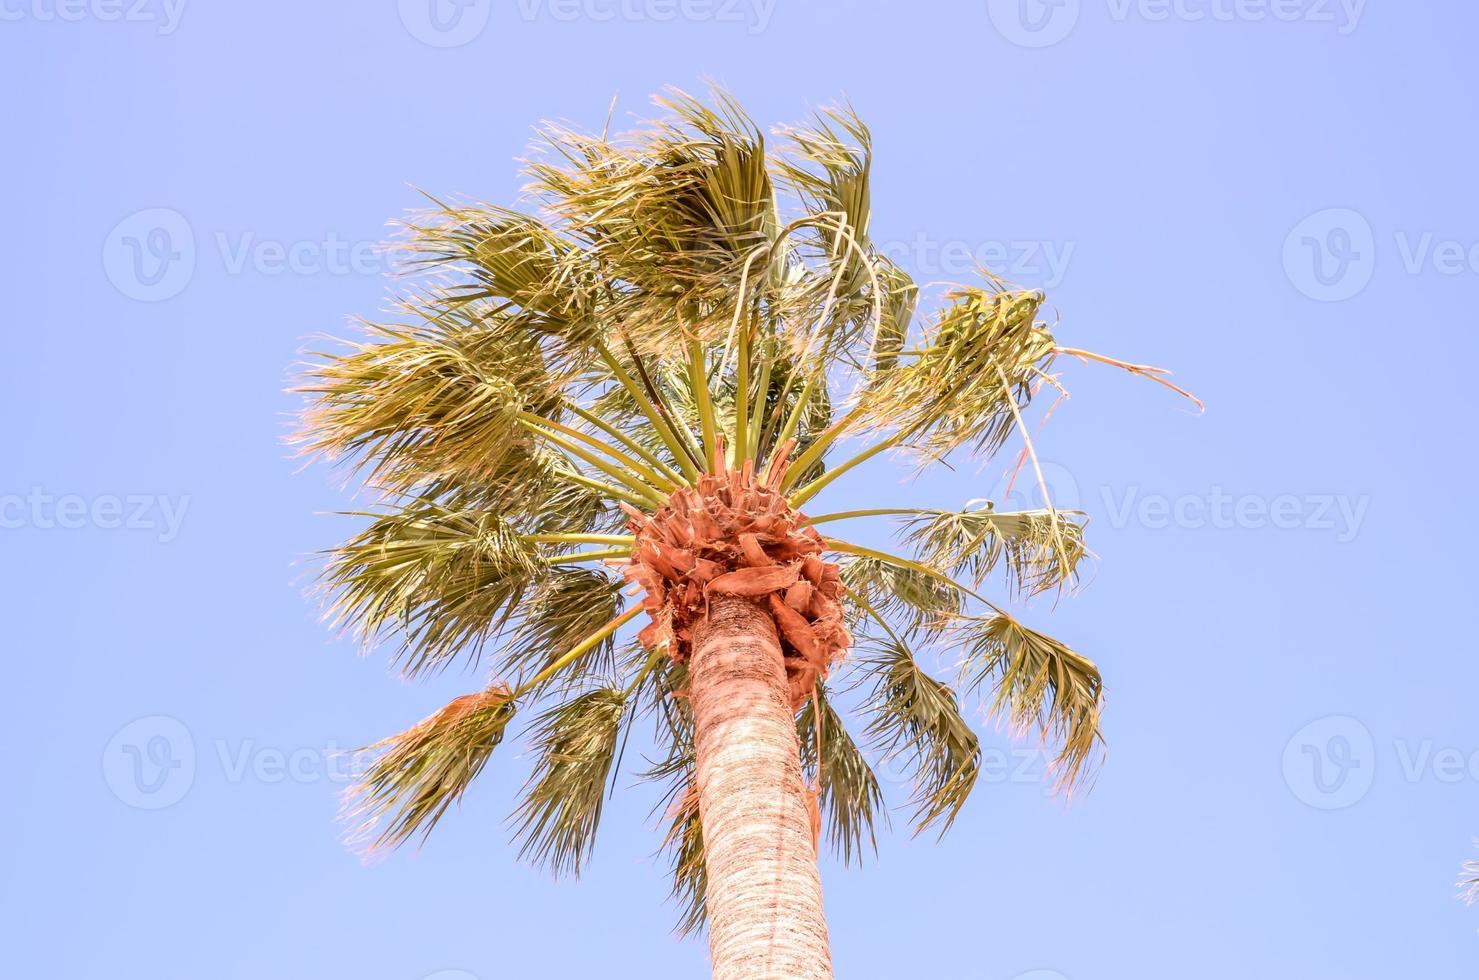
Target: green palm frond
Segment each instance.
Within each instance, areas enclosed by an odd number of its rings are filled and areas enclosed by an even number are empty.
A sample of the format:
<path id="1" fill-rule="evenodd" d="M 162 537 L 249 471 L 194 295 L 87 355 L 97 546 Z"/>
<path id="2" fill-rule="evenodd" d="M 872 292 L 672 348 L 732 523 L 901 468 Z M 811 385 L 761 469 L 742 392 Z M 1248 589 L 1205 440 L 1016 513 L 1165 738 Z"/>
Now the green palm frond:
<path id="1" fill-rule="evenodd" d="M 416 499 L 389 513 L 366 514 L 373 522 L 348 542 L 329 552 L 321 583 L 332 599 L 329 613 L 335 623 L 351 628 L 367 646 L 397 634 L 403 639 L 399 657 L 404 672 L 412 675 L 444 666 L 460 653 L 478 654 L 483 644 L 517 613 L 545 570 L 534 545 L 512 529 L 500 516 L 483 511 L 454 511 L 426 499 Z"/>
<path id="2" fill-rule="evenodd" d="M 891 370 L 898 365 L 900 353 L 905 345 L 918 303 L 919 288 L 908 274 L 892 261 L 882 258 L 877 269 L 881 284 L 886 291 L 883 303 L 883 317 L 873 342 L 872 353 L 873 359 L 869 376 L 869 387 L 875 389 L 883 384 Z"/>
<path id="3" fill-rule="evenodd" d="M 689 149 L 702 163 L 697 172 L 695 205 L 726 247 L 738 256 L 771 239 L 776 231 L 775 196 L 767 166 L 764 135 L 734 99 L 718 91 L 713 109 L 692 96 L 674 89 L 656 103 L 673 110 L 676 120 L 661 127 L 661 133 L 674 146 Z"/>
<path id="4" fill-rule="evenodd" d="M 879 375 L 864 402 L 872 425 L 891 428 L 926 447 L 940 457 L 966 444 L 978 454 L 986 457 L 997 451 L 1013 428 L 1016 416 L 1010 406 L 1026 407 L 1036 383 L 1051 363 L 1055 343 L 1047 327 L 1036 319 L 1045 298 L 1040 291 L 1011 291 L 993 282 L 986 287 L 959 287 L 947 295 L 947 307 L 935 318 L 927 344 L 912 361 Z M 998 369 L 1007 376 L 1009 384 L 1003 385 Z"/>
<path id="5" fill-rule="evenodd" d="M 536 722 L 539 757 L 517 813 L 517 838 L 522 842 L 520 854 L 559 873 L 577 874 L 593 849 L 607 784 L 616 760 L 622 720 L 627 710 L 627 696 L 618 689 L 602 688 L 583 693 L 546 711 Z"/>
<path id="6" fill-rule="evenodd" d="M 959 511 L 938 511 L 911 516 L 906 522 L 906 540 L 915 548 L 917 560 L 953 575 L 965 573 L 976 587 L 1000 564 L 1005 566 L 1010 582 L 1022 593 L 1036 594 L 1074 579 L 1079 561 L 1086 555 L 1082 513 L 1044 509 L 1015 512 L 997 512 L 990 505 Z"/>
<path id="7" fill-rule="evenodd" d="M 482 294 L 534 315 L 562 322 L 579 317 L 582 282 L 561 281 L 562 265 L 577 249 L 536 218 L 491 203 L 462 207 L 445 206 L 417 217 L 409 226 L 411 234 L 406 247 L 416 258 L 417 264 L 435 269 L 458 264 L 470 269 Z"/>
<path id="8" fill-rule="evenodd" d="M 861 860 L 864 845 L 876 852 L 875 822 L 887 820 L 882 791 L 876 776 L 823 689 L 819 686 L 816 699 L 809 700 L 797 718 L 797 732 L 801 747 L 803 766 L 812 773 L 820 793 L 819 802 L 828 830 L 829 839 L 846 864 Z M 821 761 L 818 766 L 818 698 L 820 702 Z"/>
<path id="9" fill-rule="evenodd" d="M 963 613 L 965 595 L 943 577 L 902 565 L 882 556 L 859 555 L 850 557 L 842 562 L 842 581 L 850 592 L 861 598 L 892 621 L 904 616 L 902 624 L 906 631 L 921 629 L 928 631 L 937 630 Z"/>
<path id="10" fill-rule="evenodd" d="M 506 688 L 495 688 L 460 697 L 409 729 L 370 748 L 384 750 L 369 767 L 346 800 L 346 815 L 359 823 L 351 837 L 367 844 L 370 851 L 399 845 L 419 832 L 424 840 L 448 808 L 459 799 L 501 741 L 516 711 L 511 692 Z"/>
<path id="11" fill-rule="evenodd" d="M 538 161 L 530 166 L 531 190 L 544 196 L 566 232 L 584 245 L 607 279 L 625 287 L 605 295 L 606 316 L 624 324 L 632 341 L 645 353 L 659 354 L 685 332 L 712 340 L 728 328 L 730 306 L 748 253 L 774 233 L 773 205 L 759 130 L 731 103 L 717 114 L 678 92 L 666 102 L 676 118 L 629 135 L 625 145 L 551 126 L 542 134 L 552 162 Z"/>
<path id="12" fill-rule="evenodd" d="M 776 168 L 781 181 L 819 218 L 809 230 L 815 239 L 816 258 L 824 267 L 806 292 L 818 309 L 836 311 L 825 346 L 839 354 L 846 354 L 859 329 L 869 324 L 875 300 L 870 288 L 886 261 L 872 252 L 867 243 L 871 214 L 871 186 L 872 148 L 871 133 L 849 106 L 833 106 L 816 114 L 810 124 L 780 129 L 789 142 L 785 153 L 778 158 Z"/>
<path id="13" fill-rule="evenodd" d="M 871 215 L 871 189 L 872 139 L 868 128 L 849 106 L 832 106 L 817 113 L 808 125 L 781 127 L 781 134 L 789 140 L 786 154 L 777 161 L 777 171 L 786 185 L 808 204 L 813 212 L 843 214 L 848 226 L 859 236 L 867 236 Z"/>
<path id="14" fill-rule="evenodd" d="M 1060 786 L 1072 787 L 1086 771 L 1084 767 L 1102 741 L 1098 726 L 1103 698 L 1102 678 L 1096 666 L 1060 642 L 1031 629 L 1000 611 L 984 620 L 967 620 L 957 625 L 958 642 L 964 654 L 962 669 L 969 678 L 969 689 L 975 689 L 990 681 L 994 687 L 992 712 L 1009 720 L 1019 731 L 1033 730 L 1060 745 L 1054 764 Z"/>
<path id="15" fill-rule="evenodd" d="M 915 772 L 915 825 L 921 831 L 939 822 L 943 833 L 954 821 L 980 774 L 981 758 L 978 738 L 960 712 L 956 693 L 946 684 L 928 675 L 899 638 L 869 639 L 870 651 L 863 665 L 874 681 L 868 707 L 873 717 L 866 732 L 876 747 L 890 757 L 908 759 Z"/>
<path id="16" fill-rule="evenodd" d="M 303 418 L 301 441 L 306 451 L 369 466 L 372 480 L 400 490 L 437 478 L 483 482 L 505 479 L 531 442 L 516 422 L 523 400 L 519 389 L 536 390 L 543 385 L 531 371 L 538 363 L 538 349 L 496 330 L 473 333 L 431 323 L 414 328 L 366 324 L 372 343 L 351 344 L 348 353 L 320 354 L 297 390 L 315 399 Z"/>
<path id="17" fill-rule="evenodd" d="M 509 674 L 530 670 L 541 671 L 619 614 L 623 604 L 621 590 L 624 583 L 603 572 L 588 568 L 566 566 L 554 568 L 544 576 L 519 613 L 519 620 L 503 652 L 502 672 Z M 615 636 L 611 634 L 590 650 L 566 675 L 572 679 L 601 673 L 612 667 Z"/>
<path id="18" fill-rule="evenodd" d="M 561 464 L 552 463 L 550 454 L 544 454 L 548 485 L 531 480 L 523 488 L 525 495 L 520 502 L 528 508 L 526 529 L 528 534 L 591 533 L 614 533 L 625 526 L 626 517 L 609 497 L 563 477 Z M 481 497 L 484 508 L 507 511 L 509 499 L 508 493 L 499 492 Z"/>

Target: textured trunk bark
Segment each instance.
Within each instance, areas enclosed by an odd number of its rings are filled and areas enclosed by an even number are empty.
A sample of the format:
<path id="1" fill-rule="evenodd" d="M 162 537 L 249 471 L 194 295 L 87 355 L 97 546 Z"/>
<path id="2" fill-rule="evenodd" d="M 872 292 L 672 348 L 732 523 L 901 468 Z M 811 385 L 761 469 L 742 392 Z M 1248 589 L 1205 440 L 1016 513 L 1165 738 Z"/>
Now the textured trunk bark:
<path id="1" fill-rule="evenodd" d="M 798 744 L 778 638 L 771 618 L 747 599 L 713 595 L 707 618 L 697 626 L 691 659 L 689 692 L 695 721 L 697 784 L 707 869 L 706 901 L 714 980 L 815 980 L 832 977 L 828 938 Z"/>

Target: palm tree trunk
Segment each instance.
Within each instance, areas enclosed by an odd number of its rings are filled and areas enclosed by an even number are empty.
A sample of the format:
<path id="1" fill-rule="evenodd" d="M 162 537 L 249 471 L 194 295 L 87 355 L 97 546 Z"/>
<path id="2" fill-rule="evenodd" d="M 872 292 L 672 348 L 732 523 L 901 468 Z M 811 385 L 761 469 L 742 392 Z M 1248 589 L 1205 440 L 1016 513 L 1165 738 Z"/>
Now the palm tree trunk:
<path id="1" fill-rule="evenodd" d="M 716 595 L 694 638 L 689 690 L 695 723 L 696 775 L 707 872 L 706 902 L 714 980 L 819 980 L 833 977 L 807 798 L 803 785 L 796 729 L 788 695 L 782 656 L 773 620 L 748 599 Z"/>

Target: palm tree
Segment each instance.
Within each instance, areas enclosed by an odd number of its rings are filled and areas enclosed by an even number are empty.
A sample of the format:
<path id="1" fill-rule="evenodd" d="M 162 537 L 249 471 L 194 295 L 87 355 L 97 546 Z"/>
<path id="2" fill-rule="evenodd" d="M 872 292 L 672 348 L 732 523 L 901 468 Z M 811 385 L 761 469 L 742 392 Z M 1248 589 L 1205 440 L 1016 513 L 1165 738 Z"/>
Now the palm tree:
<path id="1" fill-rule="evenodd" d="M 931 464 L 959 451 L 990 459 L 1016 431 L 1041 482 L 1022 416 L 1060 354 L 1107 362 L 1164 382 L 1160 371 L 1060 346 L 1041 319 L 1045 296 L 992 279 L 948 289 L 935 316 L 915 322 L 919 286 L 869 243 L 870 133 L 848 108 L 825 109 L 806 125 L 777 131 L 786 146 L 778 155 L 735 102 L 720 92 L 707 104 L 675 91 L 657 100 L 667 117 L 615 138 L 548 124 L 526 173 L 537 216 L 488 205 L 441 204 L 410 222 L 406 246 L 417 271 L 391 323 L 365 324 L 369 339 L 313 358 L 301 389 L 310 396 L 300 436 L 306 451 L 351 462 L 381 502 L 358 535 L 328 554 L 323 577 L 333 618 L 371 645 L 394 639 L 400 668 L 415 677 L 490 654 L 493 681 L 380 744 L 350 806 L 372 850 L 426 835 L 476 776 L 517 716 L 528 715 L 538 757 L 512 824 L 523 857 L 574 874 L 589 860 L 608 787 L 632 727 L 650 721 L 662 758 L 640 775 L 666 783 L 667 836 L 683 930 L 707 926 L 715 978 L 828 977 L 832 973 L 816 858 L 822 832 L 846 861 L 859 858 L 887 814 L 864 744 L 912 768 L 914 826 L 948 829 L 977 780 L 982 756 L 960 696 L 981 696 L 996 715 L 1053 742 L 1060 785 L 1081 783 L 1100 744 L 1101 676 L 1092 662 L 1021 622 L 980 590 L 998 572 L 1009 592 L 1029 596 L 1071 584 L 1086 553 L 1080 512 L 881 507 L 830 513 L 801 510 L 864 462 L 888 452 Z M 864 547 L 835 532 L 845 522 L 875 516 L 899 521 L 904 554 Z M 959 688 L 930 675 L 918 659 L 923 648 L 954 651 L 960 662 Z M 844 723 L 844 693 L 856 689 L 861 738 Z"/>

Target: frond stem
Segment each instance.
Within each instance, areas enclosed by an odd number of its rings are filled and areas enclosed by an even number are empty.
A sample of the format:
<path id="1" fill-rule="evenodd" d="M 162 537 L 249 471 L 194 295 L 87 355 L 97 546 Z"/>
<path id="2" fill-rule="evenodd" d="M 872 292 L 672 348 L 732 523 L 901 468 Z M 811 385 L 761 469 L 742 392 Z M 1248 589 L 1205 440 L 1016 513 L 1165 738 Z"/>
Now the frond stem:
<path id="1" fill-rule="evenodd" d="M 700 473 L 689 450 L 680 440 L 665 414 L 658 411 L 643 390 L 604 345 L 598 342 L 594 345 L 598 355 L 611 373 L 632 397 L 639 410 L 647 419 L 691 481 L 696 481 Z"/>
<path id="2" fill-rule="evenodd" d="M 840 438 L 864 411 L 864 407 L 859 405 L 837 422 L 830 426 L 804 451 L 794 461 L 782 482 L 782 490 L 789 490 L 806 470 L 810 468 L 838 438 Z"/>
<path id="3" fill-rule="evenodd" d="M 651 486 L 669 493 L 677 489 L 678 484 L 627 455 L 614 447 L 579 430 L 529 412 L 521 411 L 518 418 L 529 428 L 543 427 L 577 440 L 590 448 L 606 455 L 624 466 Z"/>
<path id="4" fill-rule="evenodd" d="M 626 502 L 640 509 L 651 507 L 651 502 L 645 498 L 612 485 L 591 478 L 572 470 L 561 469 L 557 471 L 563 477 L 612 499 Z"/>
<path id="5" fill-rule="evenodd" d="M 835 521 L 866 517 L 883 516 L 909 516 L 938 515 L 946 512 L 934 509 L 914 508 L 873 508 L 829 513 L 807 518 L 812 525 Z"/>
<path id="6" fill-rule="evenodd" d="M 1003 610 L 970 587 L 964 585 L 948 575 L 927 565 L 886 552 L 857 545 L 834 538 L 823 538 L 824 543 L 828 550 L 877 560 L 934 578 L 981 602 L 999 614 L 1005 615 Z"/>
<path id="7" fill-rule="evenodd" d="M 686 478 L 668 466 L 653 452 L 615 426 L 596 415 L 572 403 L 568 403 L 567 407 L 580 418 L 616 439 L 675 485 L 687 483 Z"/>
<path id="8" fill-rule="evenodd" d="M 900 432 L 884 439 L 839 465 L 830 469 L 789 497 L 789 501 L 793 507 L 798 507 L 813 497 L 829 484 L 850 470 L 879 454 L 896 446 L 904 440 L 906 433 Z"/>
<path id="9" fill-rule="evenodd" d="M 769 393 L 770 381 L 775 359 L 774 340 L 767 337 L 765 356 L 761 368 L 757 386 L 757 392 L 752 416 L 749 422 L 749 431 L 748 442 L 757 458 L 761 452 L 764 409 Z"/>
<path id="10" fill-rule="evenodd" d="M 741 467 L 749 455 L 747 444 L 749 425 L 749 381 L 750 329 L 754 321 L 746 324 L 739 332 L 737 340 L 736 394 L 734 417 L 734 433 L 732 441 L 732 466 Z"/>
<path id="11" fill-rule="evenodd" d="M 566 544 L 577 544 L 581 543 L 617 545 L 631 545 L 635 540 L 633 535 L 604 534 L 560 533 L 536 534 L 523 535 L 524 540 L 533 543 Z"/>
<path id="12" fill-rule="evenodd" d="M 633 550 L 629 547 L 613 547 L 611 548 L 570 553 L 569 554 L 544 556 L 543 561 L 547 564 L 569 564 L 625 558 L 629 558 Z"/>
<path id="13" fill-rule="evenodd" d="M 522 684 L 513 694 L 511 699 L 515 700 L 538 686 L 581 657 L 642 611 L 643 607 L 638 603 L 612 620 L 577 644 L 528 681 Z"/>
<path id="14" fill-rule="evenodd" d="M 645 499 L 646 505 L 662 506 L 668 498 L 633 474 L 568 440 L 553 431 L 545 429 L 522 416 L 518 419 L 526 428 L 573 456 L 588 463 Z"/>
<path id="15" fill-rule="evenodd" d="M 1054 353 L 1077 357 L 1087 361 L 1094 361 L 1116 367 L 1141 376 L 1166 387 L 1180 394 L 1194 403 L 1200 412 L 1206 410 L 1203 401 L 1183 388 L 1167 380 L 1166 376 L 1170 374 L 1169 370 L 1148 365 L 1135 364 L 1081 349 L 1061 347 L 1054 347 Z"/>
<path id="16" fill-rule="evenodd" d="M 793 437 L 798 427 L 806 404 L 809 400 L 816 386 L 822 370 L 818 370 L 809 374 L 780 432 L 773 441 L 773 445 L 780 446 L 784 444 Z M 779 403 L 778 409 L 782 407 Z"/>
<path id="17" fill-rule="evenodd" d="M 713 458 L 718 442 L 718 433 L 705 368 L 705 355 L 702 342 L 698 337 L 692 337 L 687 340 L 687 364 L 690 384 L 702 427 L 703 453 L 706 471 L 714 465 Z"/>

